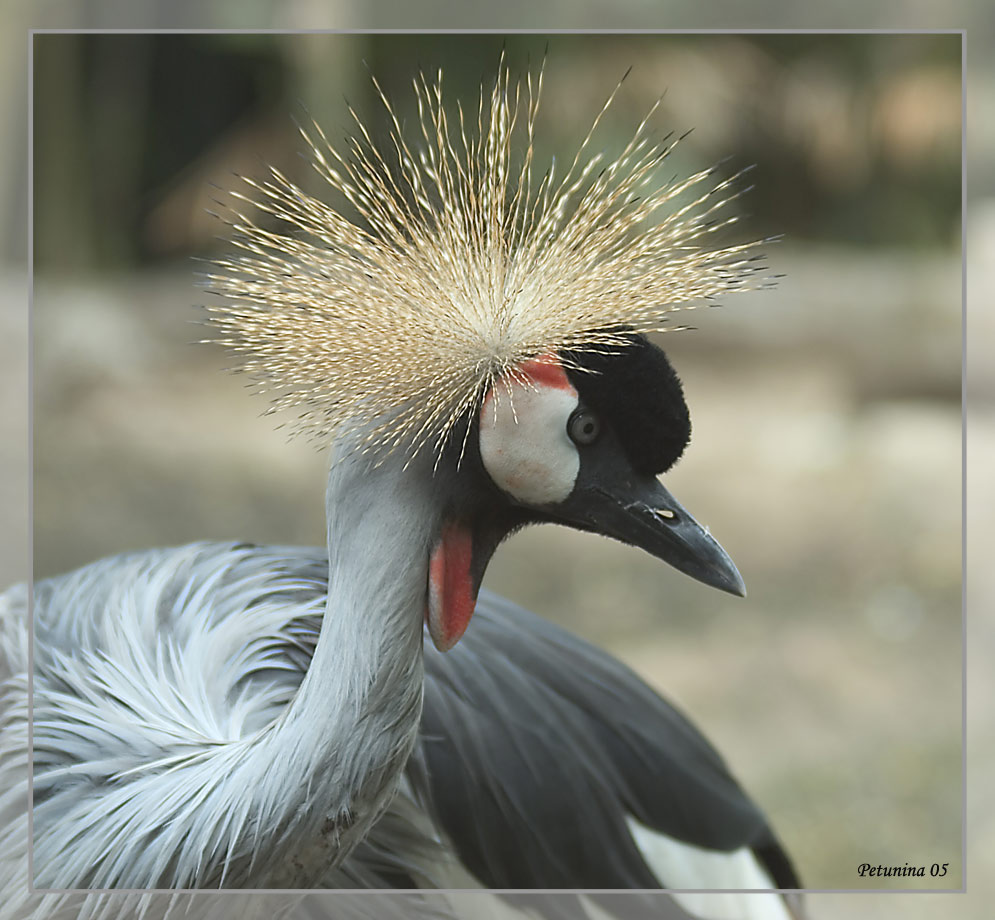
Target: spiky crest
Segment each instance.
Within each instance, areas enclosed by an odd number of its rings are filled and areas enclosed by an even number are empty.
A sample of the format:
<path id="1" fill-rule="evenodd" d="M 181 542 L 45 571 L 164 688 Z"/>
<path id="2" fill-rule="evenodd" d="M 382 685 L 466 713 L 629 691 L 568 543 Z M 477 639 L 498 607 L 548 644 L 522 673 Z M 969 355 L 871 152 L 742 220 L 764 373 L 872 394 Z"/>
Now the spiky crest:
<path id="1" fill-rule="evenodd" d="M 228 217 L 239 253 L 216 261 L 207 288 L 228 302 L 208 308 L 220 342 L 238 354 L 238 368 L 273 397 L 269 411 L 296 408 L 300 414 L 293 429 L 327 440 L 362 427 L 364 450 L 403 447 L 412 456 L 430 444 L 437 455 L 459 421 L 477 408 L 489 386 L 529 358 L 563 351 L 626 346 L 617 331 L 666 332 L 669 315 L 727 292 L 753 288 L 760 267 L 750 244 L 709 247 L 712 235 L 737 219 L 716 214 L 736 196 L 735 176 L 711 185 L 715 166 L 681 180 L 659 181 L 658 168 L 678 140 L 652 141 L 648 127 L 655 103 L 615 161 L 591 151 L 593 137 L 621 84 L 611 93 L 561 179 L 550 169 L 533 185 L 534 142 L 543 74 L 515 84 L 502 57 L 489 99 L 482 87 L 474 125 L 459 104 L 455 131 L 444 104 L 441 70 L 432 84 L 423 75 L 412 81 L 419 114 L 417 137 L 409 136 L 377 81 L 373 81 L 390 121 L 390 143 L 379 148 L 358 115 L 350 108 L 357 130 L 344 153 L 332 146 L 316 123 L 302 132 L 318 174 L 350 203 L 358 216 L 351 217 L 304 191 L 273 167 L 265 180 L 244 179 L 249 192 L 233 192 L 234 198 L 284 222 L 287 231 L 266 230 L 237 203 Z M 513 139 L 524 132 L 524 155 L 520 168 L 513 168 Z"/>

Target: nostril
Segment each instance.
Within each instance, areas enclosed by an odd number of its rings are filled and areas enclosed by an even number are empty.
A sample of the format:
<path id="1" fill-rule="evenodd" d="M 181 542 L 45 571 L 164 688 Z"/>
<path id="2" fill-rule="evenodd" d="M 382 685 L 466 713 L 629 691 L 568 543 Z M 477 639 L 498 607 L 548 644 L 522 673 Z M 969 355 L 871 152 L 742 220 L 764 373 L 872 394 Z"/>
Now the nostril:
<path id="1" fill-rule="evenodd" d="M 650 508 L 649 511 L 655 516 L 668 522 L 676 520 L 677 516 L 675 512 L 669 509 L 660 509 Z"/>

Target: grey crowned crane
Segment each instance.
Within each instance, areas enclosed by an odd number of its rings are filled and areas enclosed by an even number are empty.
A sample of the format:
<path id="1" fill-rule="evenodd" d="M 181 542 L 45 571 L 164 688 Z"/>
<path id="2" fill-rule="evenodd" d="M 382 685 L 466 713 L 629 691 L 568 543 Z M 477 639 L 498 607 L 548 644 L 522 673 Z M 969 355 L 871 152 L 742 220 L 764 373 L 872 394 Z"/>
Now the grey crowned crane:
<path id="1" fill-rule="evenodd" d="M 727 554 L 659 482 L 688 445 L 691 425 L 680 382 L 664 354 L 645 334 L 666 329 L 673 310 L 756 284 L 753 245 L 710 246 L 731 181 L 712 184 L 713 170 L 661 185 L 656 169 L 672 145 L 652 143 L 645 120 L 617 159 L 604 165 L 590 149 L 598 118 L 563 176 L 533 177 L 533 141 L 542 76 L 514 85 L 503 62 L 491 93 L 481 93 L 479 112 L 450 127 L 439 81 L 416 80 L 420 138 L 408 137 L 383 94 L 392 136 L 381 149 L 361 123 L 347 153 L 339 153 L 318 130 L 304 131 L 318 172 L 355 212 L 313 198 L 276 171 L 235 197 L 274 218 L 280 229 L 267 229 L 240 203 L 228 215 L 237 252 L 210 272 L 211 321 L 243 370 L 273 397 L 273 409 L 297 409 L 300 430 L 331 443 L 325 550 L 207 543 L 114 556 L 34 586 L 32 883 L 39 888 L 676 888 L 798 888 L 790 862 L 763 817 L 695 727 L 624 666 L 588 644 L 479 588 L 487 563 L 503 538 L 530 523 L 559 523 L 634 544 L 707 585 L 740 595 L 744 584 Z M 27 589 L 21 585 L 0 597 L 0 646 L 10 672 L 4 691 L 0 864 L 5 898 L 0 915 L 110 916 L 111 896 L 27 896 Z M 798 902 L 772 895 L 679 895 L 677 905 L 695 917 L 798 917 Z M 141 905 L 150 917 L 180 902 L 146 895 Z M 514 139 L 524 134 L 524 155 L 512 169 Z M 179 913 L 197 916 L 198 894 Z"/>

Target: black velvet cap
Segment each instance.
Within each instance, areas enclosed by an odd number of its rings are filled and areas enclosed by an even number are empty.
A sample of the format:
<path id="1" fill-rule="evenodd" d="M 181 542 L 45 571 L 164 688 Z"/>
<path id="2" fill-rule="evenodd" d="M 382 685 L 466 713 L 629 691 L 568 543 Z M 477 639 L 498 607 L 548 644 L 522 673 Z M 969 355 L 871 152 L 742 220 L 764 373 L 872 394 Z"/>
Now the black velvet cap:
<path id="1" fill-rule="evenodd" d="M 631 344 L 597 351 L 563 352 L 566 371 L 584 404 L 599 415 L 602 423 L 611 426 L 636 471 L 642 474 L 659 475 L 674 465 L 690 441 L 691 423 L 680 380 L 663 351 L 643 336 L 634 334 L 623 335 Z"/>

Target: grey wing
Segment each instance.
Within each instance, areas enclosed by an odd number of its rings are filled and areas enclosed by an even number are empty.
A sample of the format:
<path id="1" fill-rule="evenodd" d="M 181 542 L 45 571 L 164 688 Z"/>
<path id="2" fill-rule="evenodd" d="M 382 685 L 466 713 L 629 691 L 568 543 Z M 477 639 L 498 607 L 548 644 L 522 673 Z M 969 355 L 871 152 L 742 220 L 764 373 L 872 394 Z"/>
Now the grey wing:
<path id="1" fill-rule="evenodd" d="M 732 776 L 719 754 L 682 714 L 615 658 L 498 596 L 482 590 L 470 629 L 455 648 L 444 655 L 426 642 L 425 704 L 419 741 L 393 805 L 364 842 L 327 880 L 329 886 L 399 888 L 434 886 L 512 889 L 617 889 L 673 887 L 801 887 L 790 862 L 763 815 Z M 305 670 L 321 623 L 319 616 L 301 616 L 294 623 L 295 643 L 287 652 Z M 318 588 L 326 568 L 321 550 L 298 550 L 293 558 Z M 714 857 L 701 885 L 688 885 L 682 868 L 699 853 Z M 788 916 L 781 899 L 775 909 L 756 911 L 756 916 Z"/>
<path id="2" fill-rule="evenodd" d="M 777 887 L 799 888 L 797 877 L 761 812 L 732 777 L 720 756 L 693 725 L 622 663 L 589 644 L 497 596 L 483 591 L 470 629 L 457 647 L 444 656 L 426 649 L 426 696 L 419 751 L 424 773 L 412 764 L 416 787 L 424 790 L 436 817 L 472 873 L 492 888 L 652 888 L 671 883 L 648 865 L 637 828 L 709 851 L 728 853 L 749 847 Z"/>
<path id="3" fill-rule="evenodd" d="M 301 681 L 303 658 L 295 660 L 297 624 L 323 610 L 328 571 L 315 568 L 315 553 L 282 547 L 257 547 L 247 544 L 197 543 L 110 557 L 60 577 L 38 582 L 34 587 L 35 777 L 36 803 L 48 793 L 44 776 L 57 776 L 60 788 L 65 786 L 65 765 L 86 765 L 92 780 L 199 747 L 228 743 L 270 722 L 289 701 Z"/>
<path id="4" fill-rule="evenodd" d="M 181 774 L 168 766 L 218 749 L 271 722 L 296 692 L 309 655 L 296 639 L 299 622 L 325 608 L 327 562 L 312 579 L 313 553 L 229 544 L 200 544 L 110 557 L 58 578 L 37 582 L 34 593 L 33 742 L 34 848 L 36 876 L 54 887 L 82 886 L 106 854 L 159 878 L 159 864 L 174 852 L 169 848 L 109 848 L 99 834 L 122 840 L 112 820 L 96 822 L 90 818 L 106 800 L 116 803 L 111 817 L 150 828 L 165 826 L 156 809 L 166 810 Z M 17 886 L 27 873 L 28 635 L 27 590 L 22 585 L 0 596 L 0 656 L 10 674 L 2 686 L 0 725 L 0 882 Z M 74 827 L 84 836 L 79 847 L 64 847 Z"/>
<path id="5" fill-rule="evenodd" d="M 422 887 L 440 883 L 506 888 L 655 887 L 667 882 L 648 862 L 637 838 L 640 827 L 708 848 L 751 847 L 778 886 L 795 887 L 794 873 L 761 816 L 729 775 L 718 755 L 684 718 L 613 658 L 511 604 L 483 591 L 474 622 L 459 646 L 444 657 L 429 646 L 426 655 L 426 702 L 421 739 L 395 803 L 354 855 L 327 880 L 338 887 Z M 188 547 L 117 557 L 38 587 L 36 598 L 36 676 L 65 704 L 72 661 L 109 645 L 119 653 L 142 646 L 151 631 L 189 649 L 206 645 L 203 662 L 217 662 L 224 646 L 254 649 L 219 681 L 216 666 L 202 669 L 215 683 L 190 688 L 191 672 L 171 676 L 172 714 L 209 735 L 229 729 L 233 701 L 241 726 L 273 717 L 292 695 L 310 661 L 327 590 L 327 561 L 323 550 L 238 544 L 195 544 Z M 119 636 L 101 615 L 96 599 L 116 590 L 115 604 L 138 605 L 125 619 L 133 633 Z M 148 737 L 114 737 L 119 757 L 140 758 Z M 20 629 L 4 639 L 7 661 L 26 661 Z M 66 756 L 59 744 L 40 758 Z M 199 710 L 189 711 L 190 698 L 201 700 Z M 158 725 L 162 738 L 177 726 Z"/>

